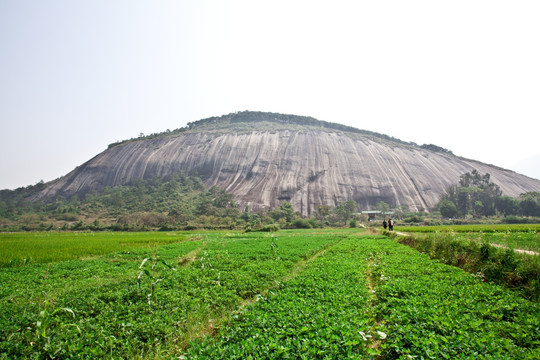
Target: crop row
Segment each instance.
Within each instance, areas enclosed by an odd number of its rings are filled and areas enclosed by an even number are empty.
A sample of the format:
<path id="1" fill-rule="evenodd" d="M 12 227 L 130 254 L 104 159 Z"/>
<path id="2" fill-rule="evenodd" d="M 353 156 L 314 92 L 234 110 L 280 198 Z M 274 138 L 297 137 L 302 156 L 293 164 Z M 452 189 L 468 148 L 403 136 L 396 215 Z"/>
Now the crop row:
<path id="1" fill-rule="evenodd" d="M 188 358 L 257 359 L 289 358 L 324 359 L 342 358 L 359 359 L 379 358 L 460 359 L 538 359 L 540 347 L 540 309 L 537 303 L 525 300 L 510 291 L 495 285 L 484 283 L 476 277 L 454 267 L 443 264 L 389 239 L 368 237 L 351 237 L 332 247 L 323 255 L 309 263 L 304 272 L 242 311 L 219 333 L 201 343 L 192 341 Z"/>
<path id="2" fill-rule="evenodd" d="M 302 273 L 260 298 L 254 306 L 245 309 L 235 316 L 230 325 L 217 337 L 209 338 L 204 343 L 194 342 L 189 350 L 191 359 L 266 359 L 287 358 L 310 359 L 364 359 L 373 358 L 379 351 L 373 346 L 375 338 L 385 337 L 383 332 L 375 332 L 371 305 L 371 296 L 366 276 L 367 253 L 363 249 L 363 243 L 356 238 L 350 238 L 330 248 L 327 252 L 310 262 Z"/>
<path id="3" fill-rule="evenodd" d="M 276 286 L 276 282 L 289 274 L 295 266 L 347 235 L 313 234 L 304 238 L 285 232 L 277 238 L 270 235 L 221 234 L 205 235 L 190 241 L 147 249 L 139 249 L 84 261 L 67 261 L 0 269 L 0 353 L 10 358 L 41 358 L 58 357 L 81 358 L 114 358 L 167 357 L 182 351 L 190 340 L 215 331 L 223 320 L 244 302 L 249 302 L 253 296 Z"/>
<path id="4" fill-rule="evenodd" d="M 388 337 L 382 346 L 383 352 L 386 358 L 402 358 L 407 356 L 428 359 L 470 359 L 474 358 L 493 359 L 538 359 L 540 355 L 540 304 L 522 299 L 515 293 L 496 285 L 482 282 L 478 278 L 459 269 L 429 259 L 427 255 L 391 242 L 380 242 L 371 246 L 377 255 L 372 269 L 373 277 L 376 282 L 378 319 L 384 322 Z"/>
<path id="5" fill-rule="evenodd" d="M 529 299 L 536 300 L 540 299 L 540 257 L 536 255 L 528 255 L 517 252 L 512 249 L 499 247 L 490 244 L 477 238 L 470 239 L 467 234 L 440 233 L 442 234 L 434 234 L 400 237 L 398 241 L 427 254 L 432 258 L 447 264 L 459 267 L 487 281 L 502 284 L 518 292 L 523 296 Z M 477 234 L 476 236 L 492 239 L 495 234 Z M 511 236 L 516 236 L 523 233 L 512 233 Z"/>

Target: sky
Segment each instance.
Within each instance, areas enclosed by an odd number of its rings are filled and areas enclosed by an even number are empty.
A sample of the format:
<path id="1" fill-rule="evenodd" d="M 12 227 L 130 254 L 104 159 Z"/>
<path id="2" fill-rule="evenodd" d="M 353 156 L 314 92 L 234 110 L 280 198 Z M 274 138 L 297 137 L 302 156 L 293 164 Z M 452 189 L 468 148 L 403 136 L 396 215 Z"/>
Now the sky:
<path id="1" fill-rule="evenodd" d="M 11 189 L 61 177 L 106 149 L 113 142 L 184 127 L 188 122 L 245 110 L 302 115 L 389 135 L 404 141 L 442 146 L 457 155 L 510 169 L 540 180 L 540 20 L 540 1 L 457 0 L 451 1 L 398 1 L 208 0 L 113 1 L 33 0 L 0 0 L 0 189 Z"/>

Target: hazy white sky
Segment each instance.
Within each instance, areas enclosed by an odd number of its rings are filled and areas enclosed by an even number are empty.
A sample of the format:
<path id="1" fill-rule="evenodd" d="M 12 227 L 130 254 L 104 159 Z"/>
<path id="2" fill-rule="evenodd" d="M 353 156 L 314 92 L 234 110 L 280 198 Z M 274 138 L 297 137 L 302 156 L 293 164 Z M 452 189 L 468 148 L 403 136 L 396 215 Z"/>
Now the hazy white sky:
<path id="1" fill-rule="evenodd" d="M 455 154 L 520 172 L 540 179 L 540 64 L 540 1 L 460 1 L 340 1 L 171 0 L 149 1 L 128 0 L 56 1 L 0 0 L 0 189 L 24 186 L 61 177 L 103 150 L 112 142 L 185 126 L 187 122 L 243 110 L 266 111 L 309 116 L 377 132 L 420 144 L 431 143 L 452 150 Z"/>

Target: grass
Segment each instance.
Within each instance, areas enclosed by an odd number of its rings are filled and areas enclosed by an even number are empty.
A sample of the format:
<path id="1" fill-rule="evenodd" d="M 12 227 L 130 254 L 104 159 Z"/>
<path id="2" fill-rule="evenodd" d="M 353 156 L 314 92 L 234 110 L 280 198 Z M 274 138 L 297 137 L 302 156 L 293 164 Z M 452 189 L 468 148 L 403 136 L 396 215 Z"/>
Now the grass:
<path id="1" fill-rule="evenodd" d="M 450 236 L 455 239 L 475 241 L 480 244 L 485 243 L 496 244 L 515 249 L 529 250 L 537 252 L 540 252 L 540 224 L 521 224 L 503 225 L 499 224 L 497 225 L 464 225 L 442 226 L 421 226 L 401 227 L 399 231 L 407 233 L 411 233 L 422 234 L 445 237 Z"/>
<path id="2" fill-rule="evenodd" d="M 185 241 L 191 235 L 180 232 L 142 232 L 138 233 L 126 232 L 32 232 L 28 233 L 0 233 L 0 267 L 14 266 L 31 263 L 46 263 L 89 258 L 116 252 L 139 248 L 145 248 L 151 244 L 161 245 Z"/>
<path id="3" fill-rule="evenodd" d="M 453 225 L 431 226 L 408 226 L 400 227 L 400 231 L 409 232 L 423 232 L 427 233 L 436 232 L 456 232 L 460 233 L 465 232 L 469 233 L 478 232 L 488 233 L 505 232 L 540 232 L 540 224 L 477 224 L 475 225 Z"/>

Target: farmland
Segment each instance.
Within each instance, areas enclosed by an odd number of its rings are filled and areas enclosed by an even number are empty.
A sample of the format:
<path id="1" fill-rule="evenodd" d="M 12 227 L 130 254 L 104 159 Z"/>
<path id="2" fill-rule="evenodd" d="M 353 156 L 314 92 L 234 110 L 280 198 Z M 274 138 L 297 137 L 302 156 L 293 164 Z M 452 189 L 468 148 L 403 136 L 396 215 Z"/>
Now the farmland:
<path id="1" fill-rule="evenodd" d="M 309 230 L 282 230 L 276 233 L 200 232 L 1 234 L 0 307 L 0 358 L 189 358 L 258 359 L 262 358 L 351 359 L 443 358 L 460 359 L 474 358 L 533 359 L 540 357 L 540 304 L 517 291 L 495 284 L 408 247 L 385 235 L 358 229 L 313 229 Z M 536 238 L 527 236 L 529 230 L 517 229 L 509 232 L 534 245 Z M 475 232 L 476 237 L 503 233 L 496 229 L 491 232 Z"/>
<path id="2" fill-rule="evenodd" d="M 457 238 L 472 240 L 481 243 L 485 242 L 493 244 L 496 244 L 515 249 L 529 250 L 536 252 L 540 252 L 540 241 L 539 236 L 540 230 L 540 226 L 536 224 L 504 225 L 499 224 L 495 225 L 439 226 L 406 227 L 401 230 L 406 232 L 431 234 L 429 233 L 450 234 Z"/>
<path id="3" fill-rule="evenodd" d="M 33 262 L 42 263 L 54 262 L 73 259 L 81 259 L 142 247 L 146 248 L 148 244 L 156 244 L 160 245 L 179 242 L 187 238 L 180 233 L 150 232 L 133 233 L 129 232 L 118 233 L 114 232 L 37 232 L 35 233 L 6 233 L 0 235 L 0 266 L 14 266 Z"/>

